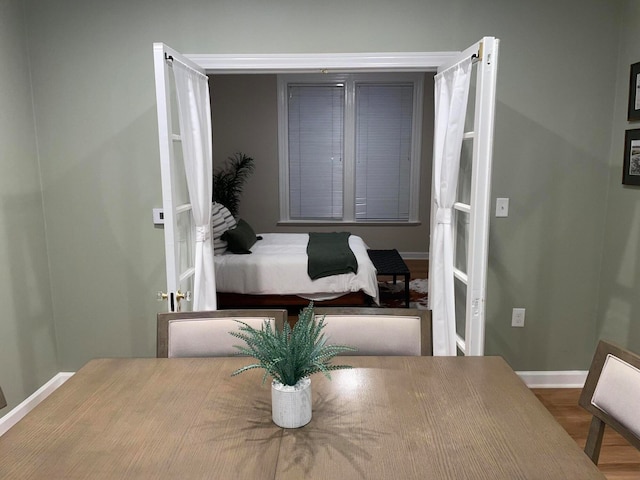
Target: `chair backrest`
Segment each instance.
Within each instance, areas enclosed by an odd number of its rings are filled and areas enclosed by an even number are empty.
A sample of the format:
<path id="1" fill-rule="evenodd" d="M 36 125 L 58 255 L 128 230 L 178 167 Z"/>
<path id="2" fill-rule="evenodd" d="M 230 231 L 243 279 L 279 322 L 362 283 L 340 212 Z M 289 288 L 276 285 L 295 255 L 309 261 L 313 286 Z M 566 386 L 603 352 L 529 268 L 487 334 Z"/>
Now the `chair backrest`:
<path id="1" fill-rule="evenodd" d="M 579 400 L 579 404 L 593 415 L 585 447 L 585 452 L 597 465 L 605 426 L 609 425 L 638 449 L 640 449 L 640 356 L 621 347 L 605 341 L 599 341 L 586 381 Z"/>
<path id="2" fill-rule="evenodd" d="M 224 310 L 197 312 L 158 313 L 157 318 L 157 358 L 231 356 L 238 354 L 238 350 L 233 346 L 240 344 L 241 340 L 229 334 L 230 331 L 238 330 L 240 326 L 236 319 L 246 323 L 259 330 L 266 320 L 271 323 L 276 329 L 281 330 L 287 317 L 287 310 Z"/>
<path id="3" fill-rule="evenodd" d="M 390 308 L 326 307 L 314 309 L 315 316 L 325 316 L 325 332 L 328 343 L 353 346 L 357 348 L 357 352 L 344 352 L 343 355 L 393 355 L 432 356 L 431 326 L 431 311 L 406 308 Z"/>

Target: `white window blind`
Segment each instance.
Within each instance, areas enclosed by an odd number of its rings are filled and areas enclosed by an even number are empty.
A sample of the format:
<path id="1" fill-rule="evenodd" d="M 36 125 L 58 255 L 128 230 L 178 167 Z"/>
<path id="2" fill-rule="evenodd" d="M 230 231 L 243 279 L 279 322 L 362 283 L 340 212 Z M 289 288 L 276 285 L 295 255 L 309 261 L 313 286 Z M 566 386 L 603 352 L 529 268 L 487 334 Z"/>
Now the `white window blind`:
<path id="1" fill-rule="evenodd" d="M 280 176 L 280 202 L 281 222 L 414 222 L 418 220 L 422 107 L 424 75 L 419 73 L 381 74 L 352 74 L 293 75 L 278 77 L 278 101 Z"/>
<path id="2" fill-rule="evenodd" d="M 407 220 L 409 216 L 413 105 L 413 84 L 356 84 L 356 219 L 377 220 Z"/>
<path id="3" fill-rule="evenodd" d="M 345 97 L 343 85 L 288 85 L 288 117 L 289 197 L 290 219 L 341 219 L 343 214 L 343 158 L 344 130 L 343 126 Z"/>

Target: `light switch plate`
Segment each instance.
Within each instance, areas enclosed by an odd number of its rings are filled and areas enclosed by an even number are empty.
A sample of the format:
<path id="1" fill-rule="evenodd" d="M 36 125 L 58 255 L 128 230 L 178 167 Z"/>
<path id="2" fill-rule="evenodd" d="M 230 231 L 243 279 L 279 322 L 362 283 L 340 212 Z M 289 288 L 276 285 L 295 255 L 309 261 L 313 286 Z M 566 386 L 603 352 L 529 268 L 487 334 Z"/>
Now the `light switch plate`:
<path id="1" fill-rule="evenodd" d="M 163 225 L 164 223 L 164 216 L 163 209 L 161 208 L 154 208 L 153 211 L 153 223 L 156 225 Z"/>
<path id="2" fill-rule="evenodd" d="M 496 217 L 508 217 L 509 203 L 509 198 L 497 198 L 496 201 Z"/>

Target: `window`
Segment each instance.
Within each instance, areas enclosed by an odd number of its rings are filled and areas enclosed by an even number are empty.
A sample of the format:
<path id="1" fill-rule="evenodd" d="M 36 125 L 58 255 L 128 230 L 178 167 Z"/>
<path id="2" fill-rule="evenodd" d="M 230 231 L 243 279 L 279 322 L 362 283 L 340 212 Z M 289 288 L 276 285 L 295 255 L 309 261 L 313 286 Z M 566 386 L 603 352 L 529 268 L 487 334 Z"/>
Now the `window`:
<path id="1" fill-rule="evenodd" d="M 301 75 L 279 76 L 279 135 L 281 220 L 295 222 L 417 222 L 418 212 L 423 74 L 344 74 L 339 75 Z"/>

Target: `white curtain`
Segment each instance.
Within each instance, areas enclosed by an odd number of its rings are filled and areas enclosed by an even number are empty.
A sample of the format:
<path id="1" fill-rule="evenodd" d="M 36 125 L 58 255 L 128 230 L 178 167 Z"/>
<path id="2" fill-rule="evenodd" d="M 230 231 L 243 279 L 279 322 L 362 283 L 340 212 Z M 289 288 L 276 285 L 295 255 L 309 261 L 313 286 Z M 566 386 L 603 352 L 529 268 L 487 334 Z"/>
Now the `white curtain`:
<path id="1" fill-rule="evenodd" d="M 453 217 L 453 207 L 456 197 L 459 167 L 472 64 L 469 57 L 435 76 L 435 120 L 433 174 L 433 228 L 430 247 L 430 303 L 432 310 L 433 334 L 433 354 L 442 356 L 456 355 L 456 332 L 454 282 L 453 229 L 451 224 Z"/>
<path id="2" fill-rule="evenodd" d="M 210 106 L 208 80 L 206 76 L 174 60 L 173 66 L 178 104 L 178 112 L 187 184 L 195 227 L 195 253 L 194 266 L 195 270 L 193 292 L 193 310 L 216 310 L 216 293 L 213 245 L 211 235 L 212 182 L 212 148 Z"/>

